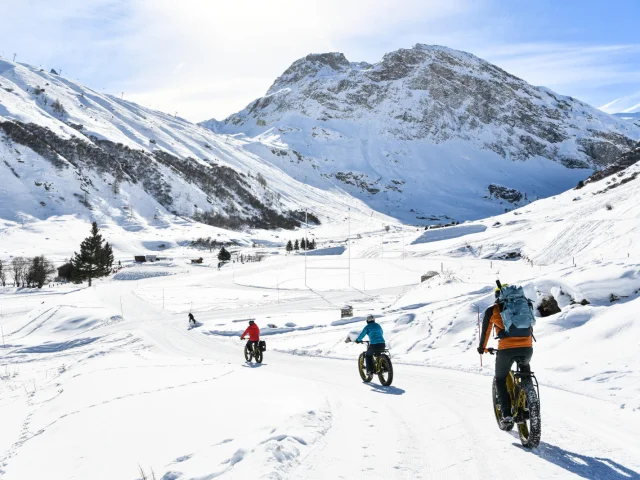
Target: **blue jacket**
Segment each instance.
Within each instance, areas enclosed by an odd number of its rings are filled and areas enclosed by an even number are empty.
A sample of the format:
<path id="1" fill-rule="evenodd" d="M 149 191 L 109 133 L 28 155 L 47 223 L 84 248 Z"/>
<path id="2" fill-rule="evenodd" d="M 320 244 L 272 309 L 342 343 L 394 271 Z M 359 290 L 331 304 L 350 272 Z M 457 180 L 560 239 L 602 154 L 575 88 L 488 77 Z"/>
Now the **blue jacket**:
<path id="1" fill-rule="evenodd" d="M 355 341 L 362 341 L 365 336 L 368 335 L 371 344 L 381 344 L 385 343 L 382 327 L 378 324 L 374 322 L 367 324 L 358 337 Z"/>

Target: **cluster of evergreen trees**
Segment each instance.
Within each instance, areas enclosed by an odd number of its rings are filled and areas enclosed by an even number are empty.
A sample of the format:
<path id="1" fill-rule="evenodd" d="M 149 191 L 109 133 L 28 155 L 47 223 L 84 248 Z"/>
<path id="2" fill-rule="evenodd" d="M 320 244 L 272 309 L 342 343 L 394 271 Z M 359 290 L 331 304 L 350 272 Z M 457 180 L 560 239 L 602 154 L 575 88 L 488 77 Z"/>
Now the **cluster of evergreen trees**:
<path id="1" fill-rule="evenodd" d="M 195 247 L 204 248 L 208 248 L 211 253 L 213 249 L 217 249 L 220 245 L 224 246 L 226 244 L 223 242 L 219 242 L 211 237 L 203 238 L 205 237 L 200 237 L 195 240 L 191 241 L 191 246 Z"/>
<path id="2" fill-rule="evenodd" d="M 313 250 L 316 248 L 316 244 L 315 239 L 310 240 L 303 238 L 300 241 L 296 239 L 293 244 L 290 239 L 285 247 L 287 252 L 303 250 Z"/>

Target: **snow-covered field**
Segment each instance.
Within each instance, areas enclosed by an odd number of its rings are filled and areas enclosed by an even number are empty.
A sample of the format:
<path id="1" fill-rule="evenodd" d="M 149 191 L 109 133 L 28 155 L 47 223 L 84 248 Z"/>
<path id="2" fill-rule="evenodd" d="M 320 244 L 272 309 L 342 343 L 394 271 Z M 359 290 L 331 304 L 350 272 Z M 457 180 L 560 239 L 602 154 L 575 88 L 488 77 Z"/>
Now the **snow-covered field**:
<path id="1" fill-rule="evenodd" d="M 501 216 L 457 227 L 428 231 L 347 217 L 310 230 L 322 254 L 284 253 L 285 240 L 300 238 L 304 232 L 245 233 L 240 253 L 264 252 L 263 262 L 217 265 L 216 253 L 186 247 L 187 239 L 202 236 L 197 224 L 160 229 L 149 226 L 132 232 L 107 224 L 104 232 L 124 266 L 119 273 L 88 286 L 54 285 L 38 290 L 3 288 L 0 298 L 2 345 L 0 352 L 0 476 L 4 479 L 141 478 L 141 469 L 159 479 L 266 478 L 316 479 L 353 478 L 567 478 L 640 479 L 640 359 L 640 323 L 639 182 L 635 179 L 601 194 L 610 178 Z M 543 425 L 542 444 L 531 452 L 521 448 L 517 437 L 497 430 L 491 409 L 492 357 L 477 355 L 478 313 L 492 302 L 494 279 L 521 284 L 536 303 L 551 293 L 563 311 L 537 321 L 533 368 L 540 381 Z M 4 227 L 2 255 L 40 251 L 60 260 L 71 246 L 60 225 L 79 236 L 87 226 L 79 220 L 52 221 Z M 363 347 L 344 341 L 359 332 L 370 312 L 382 326 L 393 355 L 395 378 L 392 387 L 361 383 L 355 361 Z M 239 337 L 251 317 L 260 325 L 268 347 L 262 365 L 245 363 Z M 134 266 L 131 256 L 164 242 L 161 262 Z M 340 308 L 346 304 L 354 306 L 354 318 L 340 319 Z M 189 330 L 186 313 L 193 312 L 200 325 Z M 516 250 L 521 257 L 510 261 L 498 258 Z M 421 275 L 431 270 L 438 274 L 421 284 Z M 264 247 L 248 246 L 259 236 Z M 191 264 L 190 259 L 202 256 L 203 264 Z"/>

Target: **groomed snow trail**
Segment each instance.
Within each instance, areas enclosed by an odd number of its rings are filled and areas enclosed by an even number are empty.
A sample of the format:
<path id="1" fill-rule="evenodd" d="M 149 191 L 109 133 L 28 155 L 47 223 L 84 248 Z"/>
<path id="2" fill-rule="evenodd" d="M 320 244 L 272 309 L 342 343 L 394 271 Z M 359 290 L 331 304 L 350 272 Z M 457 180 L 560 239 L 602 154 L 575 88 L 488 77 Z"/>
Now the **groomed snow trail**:
<path id="1" fill-rule="evenodd" d="M 491 377 L 453 370 L 394 363 L 395 377 L 392 387 L 361 383 L 355 361 L 277 353 L 277 337 L 266 337 L 269 347 L 262 365 L 246 364 L 242 355 L 243 342 L 236 338 L 203 334 L 207 328 L 186 329 L 186 315 L 173 315 L 150 304 L 127 282 L 114 281 L 67 294 L 58 303 L 78 306 L 100 302 L 108 311 L 124 311 L 124 319 L 87 332 L 71 333 L 69 339 L 97 338 L 94 342 L 29 356 L 21 353 L 28 339 L 48 329 L 51 315 L 42 315 L 38 329 L 15 327 L 15 346 L 4 350 L 2 360 L 13 359 L 27 369 L 40 362 L 51 362 L 50 370 L 64 360 L 67 368 L 29 393 L 27 413 L 18 409 L 19 392 L 0 407 L 25 419 L 8 446 L 3 439 L 0 475 L 5 480 L 36 478 L 60 479 L 83 478 L 102 479 L 135 478 L 139 465 L 164 480 L 269 478 L 274 479 L 469 479 L 588 478 L 614 480 L 640 478 L 640 448 L 636 439 L 640 426 L 637 413 L 622 410 L 614 404 L 544 386 L 544 372 L 540 372 L 543 428 L 541 447 L 531 451 L 522 448 L 516 435 L 498 431 L 491 410 Z M 296 294 L 279 302 L 197 313 L 197 319 L 210 326 L 220 319 L 250 318 L 258 310 L 280 312 L 321 309 L 350 300 L 360 301 L 380 295 L 397 296 L 399 288 L 371 292 L 343 291 Z M 234 286 L 228 273 L 206 277 L 208 289 L 258 291 L 263 289 Z M 166 278 L 147 279 L 143 285 L 165 286 Z M 354 357 L 364 347 L 353 344 Z"/>

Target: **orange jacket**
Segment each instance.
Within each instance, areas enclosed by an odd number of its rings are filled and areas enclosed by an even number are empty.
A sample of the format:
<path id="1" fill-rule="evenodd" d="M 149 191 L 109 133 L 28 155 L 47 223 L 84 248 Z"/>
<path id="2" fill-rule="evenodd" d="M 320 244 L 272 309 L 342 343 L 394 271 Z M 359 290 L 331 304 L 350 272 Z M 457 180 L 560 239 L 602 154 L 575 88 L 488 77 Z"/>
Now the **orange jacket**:
<path id="1" fill-rule="evenodd" d="M 495 328 L 496 337 L 499 337 L 498 346 L 498 350 L 511 349 L 509 348 L 532 347 L 532 335 L 525 337 L 501 337 L 502 332 L 504 332 L 504 324 L 500 312 L 499 306 L 497 304 L 490 307 L 485 311 L 482 328 L 480 342 L 480 346 L 486 349 L 486 346 L 490 337 L 492 328 Z"/>
<path id="2" fill-rule="evenodd" d="M 249 341 L 259 341 L 260 330 L 256 323 L 249 325 L 249 326 L 242 335 L 241 338 L 242 340 L 248 333 L 249 337 Z"/>

